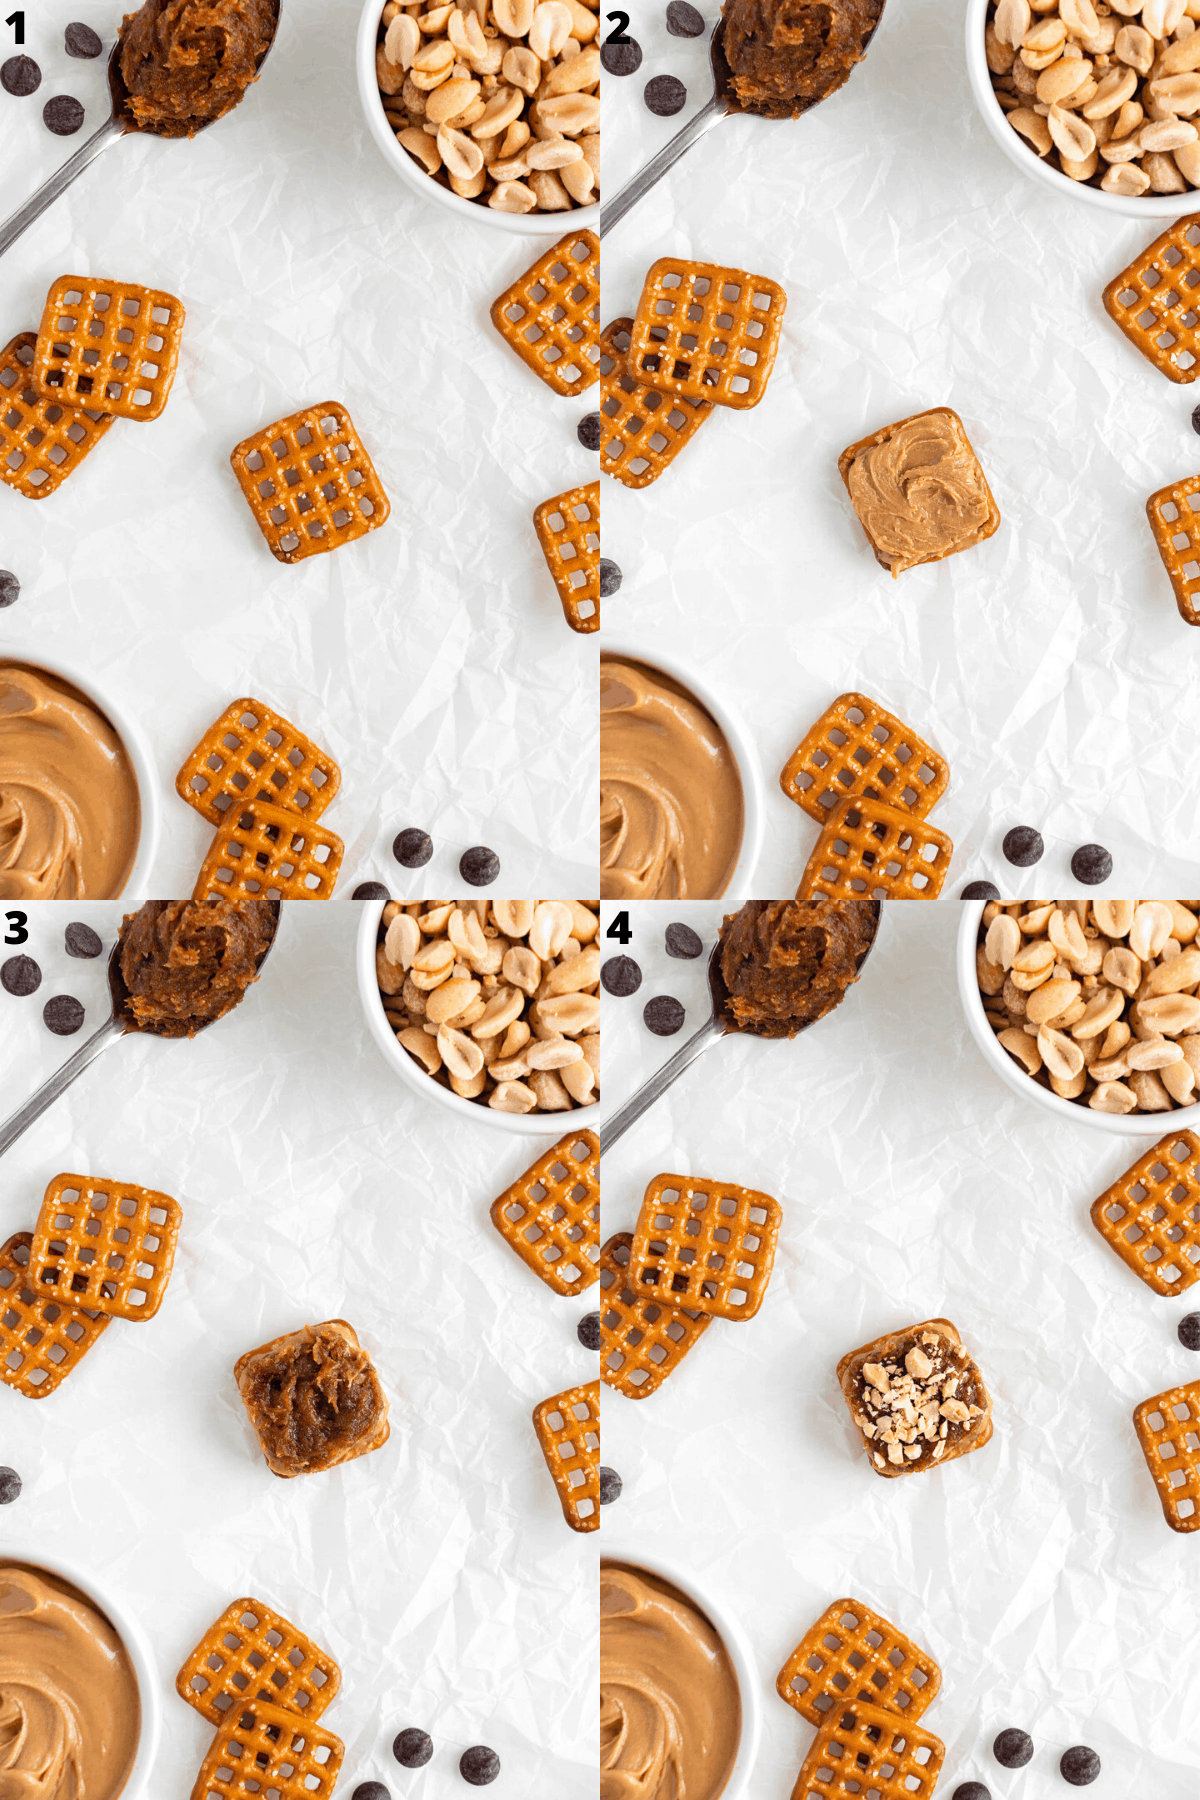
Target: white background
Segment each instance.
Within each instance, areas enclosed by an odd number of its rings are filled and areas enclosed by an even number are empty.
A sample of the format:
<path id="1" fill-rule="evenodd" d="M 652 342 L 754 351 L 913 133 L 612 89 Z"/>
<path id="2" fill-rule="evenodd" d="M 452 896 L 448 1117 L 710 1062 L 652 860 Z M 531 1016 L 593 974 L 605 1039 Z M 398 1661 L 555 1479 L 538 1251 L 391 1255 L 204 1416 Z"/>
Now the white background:
<path id="1" fill-rule="evenodd" d="M 188 144 L 132 137 L 114 144 L 0 262 L 0 344 L 39 323 L 48 285 L 62 273 L 101 274 L 174 292 L 187 308 L 180 367 L 165 413 L 151 425 L 119 421 L 59 493 L 36 503 L 0 488 L 0 562 L 24 583 L 20 602 L 0 616 L 0 655 L 61 658 L 79 667 L 143 722 L 158 764 L 165 831 L 153 892 L 189 893 L 211 832 L 173 793 L 174 774 L 203 731 L 234 698 L 252 694 L 283 713 L 340 761 L 344 784 L 325 821 L 348 845 L 339 893 L 367 877 L 402 882 L 389 847 L 399 828 L 416 823 L 433 833 L 439 850 L 416 892 L 446 886 L 464 847 L 484 842 L 501 854 L 505 892 L 574 888 L 595 862 L 596 794 L 579 769 L 595 766 L 594 650 L 569 631 L 531 526 L 534 505 L 593 474 L 574 429 L 587 404 L 555 396 L 504 344 L 488 320 L 489 303 L 540 254 L 537 241 L 458 221 L 400 184 L 366 134 L 353 71 L 359 8 L 352 0 L 284 0 L 279 34 L 262 78 L 235 112 Z M 304 405 L 330 399 L 346 404 L 392 501 L 388 523 L 350 546 L 288 567 L 271 557 L 227 462 L 237 441 Z M 61 28 L 82 17 L 111 45 L 124 7 L 90 0 L 40 0 L 27 10 L 26 52 L 43 66 L 43 86 L 28 100 L 0 94 L 0 155 L 13 208 L 65 160 L 108 113 L 105 63 L 67 58 Z M 44 100 L 64 90 L 84 100 L 88 117 L 79 136 L 58 140 L 41 123 Z"/>
<path id="2" fill-rule="evenodd" d="M 665 253 L 721 263 L 777 278 L 789 293 L 782 345 L 765 398 L 751 411 L 718 410 L 666 474 L 641 493 L 606 484 L 604 547 L 625 569 L 625 586 L 605 611 L 605 641 L 660 649 L 703 672 L 756 735 L 768 795 L 767 842 L 753 893 L 792 893 L 818 829 L 777 790 L 778 770 L 833 696 L 858 687 L 889 706 L 948 757 L 952 786 L 931 817 L 957 844 L 947 895 L 972 878 L 997 875 L 1006 892 L 1066 891 L 1072 849 L 1098 839 L 1115 855 L 1114 893 L 1195 886 L 1192 692 L 1200 635 L 1180 620 L 1143 511 L 1149 493 L 1200 468 L 1200 445 L 1188 423 L 1200 389 L 1172 385 L 1138 354 L 1102 311 L 1102 287 L 1159 231 L 1154 221 L 1113 219 L 1025 180 L 987 136 L 967 88 L 961 7 L 950 0 L 891 0 L 866 61 L 842 90 L 798 122 L 723 121 L 604 240 L 604 318 L 633 313 L 647 267 Z M 947 403 L 961 414 L 1004 518 L 988 544 L 893 579 L 876 563 L 837 474 L 838 453 L 865 434 L 916 411 Z M 707 40 L 668 37 L 662 4 L 632 0 L 630 30 L 646 51 L 636 76 L 605 81 L 607 197 L 696 111 L 710 90 Z M 1006 870 L 999 841 L 1018 822 L 1043 831 L 1048 856 L 1036 876 Z M 641 99 L 646 79 L 665 72 L 685 80 L 690 103 L 674 120 L 652 119 Z M 716 0 L 699 0 L 711 26 Z"/>
<path id="3" fill-rule="evenodd" d="M 340 1793 L 370 1778 L 414 1798 L 463 1793 L 456 1761 L 469 1743 L 491 1744 L 504 1765 L 497 1792 L 588 1800 L 595 1794 L 595 1542 L 567 1528 L 529 1418 L 537 1401 L 595 1374 L 574 1330 L 588 1303 L 554 1296 L 512 1254 L 487 1220 L 488 1205 L 543 1148 L 479 1126 L 458 1127 L 395 1080 L 365 1032 L 354 982 L 355 905 L 286 906 L 277 942 L 242 1007 L 191 1042 L 120 1039 L 4 1158 L 0 1186 L 0 1239 L 33 1226 L 46 1182 L 59 1171 L 107 1175 L 171 1192 L 184 1208 L 180 1249 L 163 1309 L 149 1324 L 114 1323 L 56 1395 L 35 1402 L 0 1387 L 0 1460 L 22 1474 L 24 1494 L 0 1516 L 0 1553 L 61 1556 L 96 1574 L 142 1622 L 157 1658 L 165 1735 L 150 1795 L 159 1800 L 188 1793 L 213 1732 L 173 1691 L 175 1673 L 196 1640 L 236 1596 L 252 1595 L 277 1608 L 339 1660 L 344 1682 L 324 1721 L 348 1746 Z M 232 1380 L 236 1358 L 274 1336 L 336 1316 L 349 1320 L 372 1356 L 391 1405 L 388 1445 L 333 1472 L 280 1481 L 267 1469 Z M 7 1112 L 83 1040 L 51 1038 L 39 1017 L 46 997 L 66 990 L 85 1000 L 88 1032 L 105 1016 L 104 963 L 68 959 L 61 943 L 66 919 L 82 916 L 113 942 L 119 905 L 34 907 L 28 945 L 46 979 L 31 999 L 0 993 L 0 1071 Z M 430 1731 L 438 1750 L 424 1771 L 401 1771 L 390 1755 L 393 1736 L 410 1723 Z"/>
<path id="4" fill-rule="evenodd" d="M 1200 1542 L 1167 1528 L 1130 1419 L 1138 1401 L 1200 1375 L 1200 1359 L 1178 1344 L 1176 1324 L 1198 1298 L 1160 1299 L 1130 1273 L 1090 1225 L 1089 1205 L 1146 1147 L 1053 1119 L 1003 1086 L 968 1037 L 959 1006 L 953 962 L 957 905 L 889 906 L 860 982 L 834 1014 L 790 1043 L 732 1038 L 715 1044 L 604 1159 L 603 1232 L 632 1229 L 646 1184 L 660 1172 L 734 1181 L 776 1195 L 785 1217 L 772 1283 L 759 1315 L 743 1325 L 716 1321 L 658 1393 L 636 1403 L 605 1392 L 603 1456 L 625 1479 L 623 1499 L 606 1513 L 600 1539 L 686 1567 L 744 1626 L 759 1666 L 764 1732 L 753 1800 L 786 1800 L 814 1733 L 774 1692 L 775 1675 L 804 1632 L 834 1598 L 852 1595 L 883 1613 L 936 1657 L 944 1685 L 923 1720 L 949 1751 L 939 1793 L 977 1778 L 1000 1800 L 1063 1795 L 1057 1760 L 1069 1744 L 1091 1744 L 1104 1761 L 1096 1796 L 1193 1800 L 1198 1786 L 1193 1722 L 1200 1712 Z M 889 1481 L 873 1474 L 834 1376 L 839 1357 L 878 1336 L 937 1315 L 956 1323 L 995 1400 L 992 1443 L 937 1472 Z M 629 908 L 644 985 L 631 1000 L 605 999 L 606 1057 L 629 1089 L 673 1053 L 706 1016 L 705 963 L 668 959 L 661 933 L 671 916 L 688 920 L 711 947 L 721 920 L 720 904 Z M 640 1022 L 646 999 L 672 992 L 689 1010 L 682 1034 L 653 1039 Z M 1005 1772 L 990 1757 L 994 1735 L 1009 1724 L 1031 1732 L 1038 1752 L 1025 1770 Z"/>

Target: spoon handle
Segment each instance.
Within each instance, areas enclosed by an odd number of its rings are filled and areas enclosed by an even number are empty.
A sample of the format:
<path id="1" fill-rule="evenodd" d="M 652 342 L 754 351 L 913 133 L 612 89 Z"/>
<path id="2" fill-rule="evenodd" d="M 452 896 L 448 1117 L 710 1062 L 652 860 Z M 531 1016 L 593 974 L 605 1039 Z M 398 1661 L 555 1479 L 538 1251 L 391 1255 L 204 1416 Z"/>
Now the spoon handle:
<path id="1" fill-rule="evenodd" d="M 125 134 L 126 126 L 114 116 L 110 116 L 88 140 L 19 208 L 0 227 L 0 256 L 36 221 L 90 163 L 117 138 Z"/>
<path id="2" fill-rule="evenodd" d="M 70 1059 L 0 1126 L 0 1156 L 4 1153 L 25 1131 L 113 1041 L 124 1034 L 124 1026 L 114 1017 L 110 1017 L 74 1054 Z"/>
<path id="3" fill-rule="evenodd" d="M 725 104 L 715 93 L 703 108 L 609 201 L 601 203 L 600 238 L 621 220 L 695 142 L 729 114 Z"/>
<path id="4" fill-rule="evenodd" d="M 612 1147 L 639 1118 L 653 1105 L 687 1067 L 693 1062 L 713 1043 L 726 1034 L 725 1027 L 713 1015 L 681 1048 L 671 1059 L 652 1075 L 599 1131 L 601 1156 Z"/>

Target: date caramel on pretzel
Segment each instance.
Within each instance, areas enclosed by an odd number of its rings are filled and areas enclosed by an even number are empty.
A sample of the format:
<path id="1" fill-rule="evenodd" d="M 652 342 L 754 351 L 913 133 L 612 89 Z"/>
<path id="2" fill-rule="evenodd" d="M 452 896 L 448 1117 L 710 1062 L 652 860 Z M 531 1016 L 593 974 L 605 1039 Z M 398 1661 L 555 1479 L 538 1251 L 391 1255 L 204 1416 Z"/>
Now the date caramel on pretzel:
<path id="1" fill-rule="evenodd" d="M 389 1439 L 389 1404 L 372 1363 L 352 1327 L 345 1320 L 332 1320 L 282 1336 L 240 1357 L 233 1376 L 270 1470 L 283 1479 L 325 1471 L 379 1449 Z"/>
<path id="2" fill-rule="evenodd" d="M 886 1335 L 842 1357 L 836 1373 L 852 1418 L 875 1472 L 887 1479 L 924 1471 L 983 1447 L 993 1435 L 992 1403 L 981 1374 L 951 1322 L 941 1317 Z"/>

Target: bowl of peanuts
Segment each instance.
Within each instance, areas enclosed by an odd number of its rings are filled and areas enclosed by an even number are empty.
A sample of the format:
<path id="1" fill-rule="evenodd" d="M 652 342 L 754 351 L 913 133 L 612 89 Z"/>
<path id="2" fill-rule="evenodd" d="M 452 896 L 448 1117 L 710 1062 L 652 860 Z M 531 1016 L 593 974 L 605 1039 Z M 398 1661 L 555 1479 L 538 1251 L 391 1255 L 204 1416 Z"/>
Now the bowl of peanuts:
<path id="1" fill-rule="evenodd" d="M 986 127 L 1014 164 L 1044 185 L 1116 214 L 1175 219 L 1196 205 L 1191 196 L 1200 186 L 1200 0 L 967 0 L 966 47 L 969 81 Z"/>
<path id="2" fill-rule="evenodd" d="M 407 1086 L 458 1114 L 524 1137 L 561 1133 L 566 1113 L 595 1130 L 600 1115 L 599 903 L 595 901 L 511 901 L 475 898 L 464 901 L 364 902 L 357 943 L 357 978 L 367 1025 L 390 1067 Z"/>
<path id="3" fill-rule="evenodd" d="M 599 219 L 600 27 L 598 0 L 461 0 L 460 4 L 401 5 L 395 0 L 365 0 L 356 48 L 358 85 L 367 126 L 390 167 L 409 188 L 444 207 L 511 233 L 557 238 L 567 229 L 596 228 Z"/>
<path id="4" fill-rule="evenodd" d="M 1172 1127 L 1200 1126 L 1200 901 L 1081 900 L 963 903 L 956 972 L 968 1028 L 986 1058 L 1009 1087 L 1059 1115 L 1111 1133 L 1156 1138 Z"/>

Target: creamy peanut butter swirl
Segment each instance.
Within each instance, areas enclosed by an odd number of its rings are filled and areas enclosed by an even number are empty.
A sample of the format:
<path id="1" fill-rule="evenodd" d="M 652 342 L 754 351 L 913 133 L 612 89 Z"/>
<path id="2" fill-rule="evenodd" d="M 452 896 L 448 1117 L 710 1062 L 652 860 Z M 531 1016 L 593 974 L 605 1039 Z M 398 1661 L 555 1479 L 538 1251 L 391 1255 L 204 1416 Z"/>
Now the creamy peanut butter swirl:
<path id="1" fill-rule="evenodd" d="M 736 1675 L 722 1642 L 707 1619 L 681 1595 L 646 1572 L 607 1563 L 601 1570 L 601 1657 L 600 1800 L 714 1800 L 725 1790 L 736 1756 L 741 1730 L 741 1704 Z"/>
<path id="2" fill-rule="evenodd" d="M 956 415 L 947 409 L 936 409 L 903 422 L 882 441 L 859 450 L 846 474 L 851 500 L 881 562 L 894 576 L 925 560 L 938 560 L 977 542 L 994 515 L 994 503 L 980 465 Z"/>
<path id="3" fill-rule="evenodd" d="M 141 824 L 138 785 L 128 754 L 109 721 L 80 693 L 46 672 L 11 662 L 0 664 L 0 898 L 25 899 L 111 898 L 121 894 L 135 859 Z"/>
<path id="4" fill-rule="evenodd" d="M 736 866 L 743 832 L 743 795 L 736 761 L 722 733 L 701 705 L 665 675 L 632 662 L 605 657 L 601 664 L 601 896 L 608 899 L 715 898 L 725 892 Z"/>
<path id="5" fill-rule="evenodd" d="M 0 1567 L 0 1800 L 115 1800 L 125 1787 L 135 1759 L 141 1726 L 139 1689 L 127 1652 L 111 1625 L 88 1600 L 47 1573 L 4 1563 Z"/>

